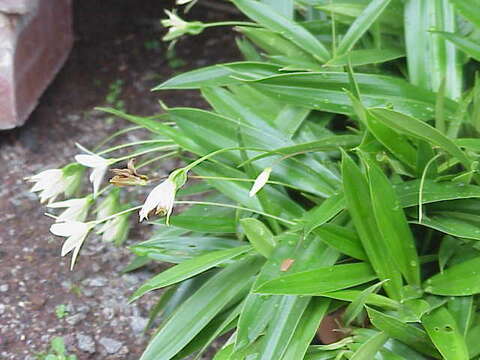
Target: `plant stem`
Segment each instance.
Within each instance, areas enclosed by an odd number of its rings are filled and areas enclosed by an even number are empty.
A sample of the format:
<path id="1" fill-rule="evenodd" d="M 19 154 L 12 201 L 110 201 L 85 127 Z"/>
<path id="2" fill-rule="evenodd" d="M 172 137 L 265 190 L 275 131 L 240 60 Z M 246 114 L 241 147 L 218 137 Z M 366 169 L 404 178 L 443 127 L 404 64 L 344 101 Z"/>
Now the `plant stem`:
<path id="1" fill-rule="evenodd" d="M 147 144 L 154 143 L 174 143 L 170 140 L 142 140 L 144 141 L 139 141 L 128 143 L 122 144 L 103 150 L 102 151 L 97 153 L 97 155 L 101 155 L 107 153 L 124 148 L 132 146 Z"/>
<path id="2" fill-rule="evenodd" d="M 169 150 L 174 148 L 178 148 L 178 146 L 174 145 L 170 146 L 164 146 L 151 149 L 148 149 L 140 152 L 127 155 L 123 157 L 113 159 L 115 163 L 118 162 L 123 161 L 128 159 L 146 154 L 151 152 L 163 150 Z"/>
<path id="3" fill-rule="evenodd" d="M 141 209 L 143 205 L 139 205 L 122 211 L 111 215 L 105 218 L 98 220 L 92 221 L 92 223 L 97 224 L 104 222 L 127 213 Z"/>
<path id="4" fill-rule="evenodd" d="M 203 24 L 205 29 L 206 28 L 218 26 L 249 26 L 258 27 L 260 26 L 256 23 L 251 22 L 233 21 L 222 21 L 224 22 L 219 22 L 207 23 Z"/>
<path id="5" fill-rule="evenodd" d="M 144 128 L 141 126 L 135 126 L 124 129 L 122 129 L 118 131 L 107 137 L 98 144 L 97 145 L 93 150 L 94 152 L 96 151 L 102 146 L 114 138 L 121 135 L 131 131 L 138 130 Z"/>

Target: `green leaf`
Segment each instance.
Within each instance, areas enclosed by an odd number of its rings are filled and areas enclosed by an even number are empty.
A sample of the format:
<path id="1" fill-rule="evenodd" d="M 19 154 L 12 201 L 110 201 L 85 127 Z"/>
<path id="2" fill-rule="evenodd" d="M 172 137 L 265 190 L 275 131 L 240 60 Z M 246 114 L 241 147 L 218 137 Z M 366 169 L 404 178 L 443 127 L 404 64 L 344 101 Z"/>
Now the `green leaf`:
<path id="1" fill-rule="evenodd" d="M 455 320 L 461 334 L 465 335 L 467 334 L 473 319 L 475 311 L 473 299 L 473 296 L 467 296 L 465 297 L 454 297 L 449 300 L 447 304 L 448 310 Z"/>
<path id="2" fill-rule="evenodd" d="M 238 30 L 259 47 L 272 57 L 276 59 L 280 56 L 282 56 L 288 59 L 289 63 L 304 64 L 309 70 L 320 70 L 321 66 L 313 56 L 291 41 L 276 32 L 261 28 L 247 27 L 240 27 Z"/>
<path id="3" fill-rule="evenodd" d="M 335 19 L 343 23 L 349 24 L 353 22 L 355 18 L 359 17 L 367 6 L 369 5 L 370 1 L 360 0 L 341 0 L 339 1 L 335 0 L 331 1 L 319 0 L 303 0 L 303 2 L 307 2 L 319 9 L 324 11 L 329 14 L 334 13 L 335 15 Z M 399 21 L 399 14 L 403 13 L 403 3 L 399 1 L 393 1 L 389 7 L 382 13 L 378 21 L 380 22 L 382 29 L 390 34 L 401 34 L 403 29 L 403 25 L 401 21 Z"/>
<path id="4" fill-rule="evenodd" d="M 261 0 L 262 3 L 269 5 L 272 9 L 280 14 L 286 18 L 291 19 L 293 18 L 294 12 L 294 1 L 292 0 Z"/>
<path id="5" fill-rule="evenodd" d="M 179 264 L 164 271 L 150 279 L 140 286 L 130 298 L 129 301 L 134 301 L 148 292 L 180 282 L 221 264 L 235 257 L 245 253 L 252 249 L 252 247 L 247 245 L 230 249 L 210 252 Z"/>
<path id="6" fill-rule="evenodd" d="M 281 268 L 281 264 L 286 258 L 294 259 L 295 261 L 288 272 L 305 270 L 317 266 L 328 266 L 334 264 L 339 255 L 322 242 L 316 238 L 309 242 L 305 247 L 301 246 L 297 246 L 297 242 L 301 241 L 299 234 L 285 233 L 275 238 L 278 244 L 275 248 L 271 256 L 263 267 L 254 284 L 253 288 L 262 283 L 279 276 L 284 273 Z M 250 293 L 247 298 L 239 320 L 236 338 L 236 349 L 242 349 L 250 345 L 262 334 L 273 315 L 278 312 L 278 303 L 284 297 L 280 296 L 268 296 Z"/>
<path id="7" fill-rule="evenodd" d="M 337 54 L 342 55 L 346 53 L 353 48 L 356 43 L 369 28 L 370 28 L 390 2 L 390 0 L 372 0 L 369 4 L 350 26 L 347 32 L 343 37 L 338 46 L 337 50 Z"/>
<path id="8" fill-rule="evenodd" d="M 234 62 L 230 63 L 210 66 L 186 72 L 178 75 L 164 82 L 153 89 L 154 90 L 189 89 L 211 86 L 223 86 L 237 84 L 243 82 L 239 79 L 257 79 L 267 77 L 278 73 L 280 67 L 269 63 L 253 62 Z"/>
<path id="9" fill-rule="evenodd" d="M 368 110 L 376 117 L 376 118 L 391 128 L 414 137 L 428 142 L 441 148 L 457 159 L 470 171 L 471 161 L 459 147 L 451 140 L 437 130 L 426 123 L 412 117 L 394 111 L 378 108 Z"/>
<path id="10" fill-rule="evenodd" d="M 462 184 L 450 182 L 436 182 L 432 180 L 425 180 L 422 190 L 422 203 L 430 203 L 448 200 L 475 198 L 480 198 L 480 187 L 475 185 Z M 417 205 L 419 200 L 420 182 L 419 180 L 413 180 L 396 185 L 395 188 L 398 197 L 403 207 L 409 207 Z"/>
<path id="11" fill-rule="evenodd" d="M 447 235 L 443 237 L 438 253 L 438 261 L 440 272 L 443 273 L 445 267 L 448 262 L 458 249 L 458 247 L 461 243 L 455 238 L 451 236 Z"/>
<path id="12" fill-rule="evenodd" d="M 347 255 L 360 260 L 366 260 L 367 258 L 359 238 L 355 231 L 333 224 L 329 223 L 318 227 L 314 230 L 314 234 L 320 238 L 323 241 L 340 252 Z"/>
<path id="13" fill-rule="evenodd" d="M 372 305 L 380 307 L 391 310 L 396 310 L 399 306 L 398 302 L 389 298 L 385 296 L 372 293 L 367 296 L 365 303 L 369 305 Z M 318 294 L 318 296 L 322 296 L 334 299 L 348 302 L 352 302 L 359 298 L 363 290 L 340 290 L 338 291 L 328 292 L 326 293 Z"/>
<path id="14" fill-rule="evenodd" d="M 330 60 L 324 65 L 325 67 L 330 66 L 347 66 L 349 63 L 353 66 L 359 66 L 371 64 L 377 64 L 386 62 L 394 60 L 401 58 L 405 56 L 405 51 L 401 49 L 395 48 L 384 48 L 380 49 L 370 49 L 352 50 L 342 56 L 337 54 L 334 58 Z"/>
<path id="15" fill-rule="evenodd" d="M 254 218 L 244 218 L 239 221 L 248 239 L 256 251 L 267 258 L 270 257 L 271 254 L 276 245 L 272 232 L 268 229 L 264 223 Z"/>
<path id="16" fill-rule="evenodd" d="M 469 331 L 466 338 L 467 347 L 469 351 L 470 358 L 473 359 L 480 355 L 480 341 L 477 340 L 480 338 L 480 325 L 478 325 L 469 330 Z"/>
<path id="17" fill-rule="evenodd" d="M 237 46 L 242 55 L 246 61 L 255 62 L 260 62 L 262 61 L 262 57 L 259 52 L 255 47 L 248 39 L 241 37 L 236 37 L 235 40 Z"/>
<path id="18" fill-rule="evenodd" d="M 383 346 L 389 337 L 386 333 L 380 332 L 369 339 L 365 342 L 358 348 L 350 359 L 353 360 L 369 360 L 373 359 Z"/>
<path id="19" fill-rule="evenodd" d="M 259 267 L 263 263 L 257 258 L 248 258 L 229 266 L 219 272 L 211 278 L 194 294 L 190 297 L 181 305 L 177 309 L 156 334 L 150 342 L 142 355 L 141 360 L 171 359 L 176 354 L 196 336 L 228 303 L 248 289 L 252 282 L 252 276 L 257 272 Z M 182 333 L 182 337 L 177 335 Z"/>
<path id="20" fill-rule="evenodd" d="M 453 33 L 436 31 L 435 33 L 441 36 L 451 42 L 467 54 L 478 61 L 480 61 L 480 45 L 477 43 L 465 37 Z"/>
<path id="21" fill-rule="evenodd" d="M 379 121 L 367 111 L 365 111 L 365 119 L 368 129 L 375 137 L 382 144 L 395 156 L 410 169 L 415 169 L 417 151 L 416 150 L 409 141 L 408 138 Z"/>
<path id="22" fill-rule="evenodd" d="M 376 278 L 375 274 L 369 265 L 365 263 L 357 263 L 353 264 L 337 265 L 299 272 L 290 275 L 286 275 L 262 284 L 254 291 L 258 293 L 269 294 L 315 295 L 321 293 L 339 290 L 358 285 L 368 282 Z"/>
<path id="23" fill-rule="evenodd" d="M 345 199 L 343 194 L 337 194 L 331 196 L 321 203 L 322 204 L 314 208 L 305 214 L 302 220 L 305 224 L 305 232 L 307 235 L 320 226 L 324 224 L 330 220 L 334 217 L 345 208 Z"/>
<path id="24" fill-rule="evenodd" d="M 422 219 L 421 224 L 417 221 L 412 221 L 412 223 L 423 225 L 450 235 L 463 238 L 476 240 L 480 240 L 480 227 L 467 221 L 465 221 L 448 216 L 434 215 L 427 218 Z"/>
<path id="25" fill-rule="evenodd" d="M 314 297 L 311 300 L 308 306 L 304 312 L 283 356 L 280 360 L 298 360 L 299 358 L 303 358 L 319 327 L 321 321 L 327 312 L 331 300 L 322 298 Z"/>
<path id="26" fill-rule="evenodd" d="M 218 351 L 213 359 L 214 360 L 230 360 L 232 355 L 234 351 L 234 344 L 232 343 L 227 345 Z"/>
<path id="27" fill-rule="evenodd" d="M 292 138 L 310 113 L 309 109 L 289 105 L 285 105 L 280 111 L 274 121 L 274 126 L 285 134 L 290 138 Z"/>
<path id="28" fill-rule="evenodd" d="M 325 62 L 331 57 L 326 47 L 309 32 L 304 28 L 293 21 L 278 14 L 272 11 L 270 7 L 253 0 L 233 0 L 233 3 L 247 16 L 256 22 L 267 28 L 280 34 L 309 53 L 321 62 Z"/>
<path id="29" fill-rule="evenodd" d="M 278 148 L 258 155 L 250 159 L 242 165 L 244 165 L 258 160 L 263 158 L 281 154 L 282 155 L 286 155 L 299 153 L 332 151 L 337 150 L 341 147 L 347 149 L 355 147 L 359 145 L 361 140 L 358 136 L 352 135 L 334 135 L 332 136 L 326 136 L 316 141 Z"/>
<path id="30" fill-rule="evenodd" d="M 242 304 L 238 304 L 232 309 L 230 309 L 216 316 L 196 337 L 175 356 L 172 360 L 180 360 L 184 359 L 190 355 L 196 352 L 195 360 L 199 359 L 201 356 L 214 340 L 220 336 L 235 328 L 240 310 Z"/>
<path id="31" fill-rule="evenodd" d="M 380 312 L 371 308 L 367 308 L 368 315 L 371 322 L 378 330 L 385 332 L 388 336 L 398 340 L 408 345 L 419 352 L 436 358 L 440 358 L 436 350 L 425 332 L 417 327 L 410 325 L 404 323 L 392 316 Z"/>
<path id="32" fill-rule="evenodd" d="M 345 196 L 347 207 L 359 236 L 366 254 L 373 268 L 377 274 L 380 280 L 391 280 L 383 285 L 388 295 L 395 300 L 400 300 L 402 291 L 402 279 L 400 274 L 394 265 L 393 254 L 380 234 L 375 218 L 371 216 L 374 212 L 369 186 L 365 177 L 358 167 L 348 155 L 344 153 L 343 156 L 342 167 L 343 183 Z"/>
<path id="33" fill-rule="evenodd" d="M 255 81 L 251 83 L 266 93 L 288 104 L 324 111 L 350 115 L 354 113 L 350 100 L 344 89 L 350 89 L 350 81 L 346 72 L 317 72 L 315 73 L 296 73 L 273 76 Z M 362 103 L 367 107 L 385 107 L 393 105 L 396 110 L 423 120 L 433 119 L 436 95 L 429 91 L 412 85 L 402 79 L 393 77 L 369 74 L 355 73 L 355 79 L 358 84 L 362 99 Z M 445 112 L 447 120 L 452 119 L 458 106 L 455 102 L 449 99 L 445 99 Z"/>
<path id="34" fill-rule="evenodd" d="M 420 266 L 414 238 L 409 226 L 407 219 L 394 190 L 389 180 L 378 166 L 366 156 L 363 156 L 368 176 L 373 209 L 378 228 L 383 238 L 383 240 L 394 255 L 393 260 L 410 285 L 420 285 Z"/>
<path id="35" fill-rule="evenodd" d="M 429 32 L 428 34 L 429 25 L 428 0 L 406 0 L 404 16 L 405 41 L 406 45 L 408 72 L 410 82 L 426 89 L 431 89 L 431 73 L 429 67 L 432 62 L 431 56 L 432 56 L 429 44 Z"/>
<path id="36" fill-rule="evenodd" d="M 460 97 L 462 89 L 462 79 L 461 66 L 456 49 L 439 36 L 430 32 L 432 28 L 443 31 L 455 31 L 455 19 L 452 6 L 446 1 L 410 0 L 406 3 L 404 16 L 405 22 L 405 37 L 407 53 L 407 58 L 410 81 L 414 84 L 437 92 L 443 80 L 445 83 L 445 96 L 456 100 Z"/>
<path id="37" fill-rule="evenodd" d="M 367 288 L 360 293 L 357 298 L 348 305 L 343 314 L 343 324 L 347 327 L 352 323 L 355 318 L 359 315 L 366 303 L 369 296 L 370 295 L 378 290 L 386 280 L 375 284 Z"/>
<path id="38" fill-rule="evenodd" d="M 403 302 L 399 310 L 398 317 L 402 322 L 420 322 L 421 317 L 427 312 L 431 311 L 432 307 L 427 301 L 420 299 L 411 299 Z"/>
<path id="39" fill-rule="evenodd" d="M 425 291 L 431 294 L 449 296 L 466 296 L 480 293 L 480 283 L 478 280 L 480 272 L 480 256 L 450 267 L 446 269 L 443 273 L 438 273 L 425 281 Z"/>
<path id="40" fill-rule="evenodd" d="M 427 314 L 422 317 L 422 323 L 432 341 L 445 360 L 458 360 L 469 359 L 469 356 L 465 341 L 459 330 L 454 318 L 445 307 L 440 307 Z"/>
<path id="41" fill-rule="evenodd" d="M 310 300 L 310 297 L 287 296 L 283 296 L 277 304 L 276 311 L 268 326 L 265 334 L 261 339 L 261 343 L 258 360 L 262 360 L 281 359 L 287 348 L 289 341 L 293 337 L 304 312 L 307 307 Z"/>
<path id="42" fill-rule="evenodd" d="M 454 4 L 455 9 L 464 17 L 470 21 L 478 28 L 480 28 L 480 13 L 477 11 L 480 7 L 480 0 L 448 0 Z"/>
<path id="43" fill-rule="evenodd" d="M 261 335 L 272 318 L 278 307 L 278 304 L 281 299 L 281 296 L 263 296 L 253 293 L 249 293 L 245 300 L 243 308 L 241 312 L 237 327 L 237 332 L 235 344 L 235 348 L 236 350 L 244 348 L 251 344 Z"/>
<path id="44" fill-rule="evenodd" d="M 149 259 L 160 261 L 175 263 L 179 263 L 211 251 L 222 250 L 228 249 L 242 245 L 244 244 L 239 241 L 219 237 L 205 236 L 194 236 L 196 235 L 186 236 L 173 235 L 161 236 L 156 235 L 149 240 L 129 247 L 137 256 L 145 256 Z M 168 226 L 162 225 L 161 229 L 164 229 Z"/>

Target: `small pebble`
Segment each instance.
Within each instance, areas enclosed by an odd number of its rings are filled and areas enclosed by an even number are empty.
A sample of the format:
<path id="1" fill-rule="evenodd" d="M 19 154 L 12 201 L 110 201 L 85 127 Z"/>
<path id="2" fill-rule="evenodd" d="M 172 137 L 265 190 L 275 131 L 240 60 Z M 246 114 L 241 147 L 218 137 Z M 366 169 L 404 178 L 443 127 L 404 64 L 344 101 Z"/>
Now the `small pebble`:
<path id="1" fill-rule="evenodd" d="M 123 344 L 120 342 L 111 338 L 103 337 L 98 342 L 105 348 L 106 352 L 110 354 L 114 354 L 119 351 Z"/>
<path id="2" fill-rule="evenodd" d="M 92 354 L 96 352 L 95 343 L 92 337 L 88 335 L 85 335 L 81 333 L 77 334 L 76 335 L 78 348 L 82 351 L 87 352 Z"/>

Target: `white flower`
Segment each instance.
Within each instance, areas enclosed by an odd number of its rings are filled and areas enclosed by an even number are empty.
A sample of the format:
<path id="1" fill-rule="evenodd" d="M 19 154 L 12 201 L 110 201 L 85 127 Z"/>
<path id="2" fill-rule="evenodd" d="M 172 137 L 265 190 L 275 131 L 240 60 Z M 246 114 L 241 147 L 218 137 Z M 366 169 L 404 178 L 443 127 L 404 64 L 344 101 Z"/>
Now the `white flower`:
<path id="1" fill-rule="evenodd" d="M 249 193 L 249 196 L 252 197 L 265 186 L 269 179 L 270 174 L 272 170 L 272 167 L 268 167 L 263 170 L 255 180 L 253 185 Z"/>
<path id="2" fill-rule="evenodd" d="M 176 4 L 178 5 L 182 5 L 186 4 L 190 2 L 192 2 L 192 0 L 176 0 Z"/>
<path id="3" fill-rule="evenodd" d="M 81 247 L 92 226 L 86 223 L 75 221 L 65 221 L 67 222 L 57 223 L 53 224 L 50 228 L 50 232 L 58 236 L 67 237 L 67 238 L 62 247 L 61 256 L 64 256 L 73 250 L 73 254 L 70 269 L 72 270 Z"/>
<path id="4" fill-rule="evenodd" d="M 83 221 L 87 218 L 88 210 L 92 202 L 91 196 L 87 196 L 87 197 L 57 202 L 47 205 L 47 207 L 54 208 L 67 208 L 58 216 L 57 221 Z"/>
<path id="5" fill-rule="evenodd" d="M 91 153 L 93 154 L 80 154 L 75 156 L 75 160 L 82 165 L 93 169 L 90 175 L 90 181 L 93 185 L 93 194 L 95 198 L 97 194 L 102 181 L 107 171 L 108 166 L 113 162 L 98 155 Z"/>
<path id="6" fill-rule="evenodd" d="M 155 214 L 166 215 L 166 222 L 168 225 L 169 218 L 173 208 L 175 195 L 176 191 L 176 184 L 169 178 L 164 181 L 155 187 L 150 193 L 146 199 L 144 204 L 141 209 L 139 213 L 141 223 L 144 219 L 148 219 L 148 215 L 155 209 Z"/>
<path id="7" fill-rule="evenodd" d="M 42 203 L 55 201 L 53 200 L 62 193 L 69 192 L 74 188 L 75 188 L 78 182 L 78 176 L 82 173 L 73 168 L 74 171 L 69 171 L 73 169 L 67 165 L 64 169 L 51 169 L 43 171 L 30 177 L 25 178 L 27 181 L 35 183 L 31 190 L 33 192 L 39 192 L 40 200 Z M 67 168 L 68 175 L 66 175 L 66 170 Z"/>
<path id="8" fill-rule="evenodd" d="M 161 24 L 165 27 L 169 28 L 168 32 L 163 38 L 164 41 L 169 41 L 177 38 L 185 34 L 190 34 L 194 35 L 198 34 L 202 32 L 204 28 L 204 23 L 197 21 L 187 22 L 182 19 L 174 12 L 168 10 L 164 10 L 168 16 L 168 19 L 161 20 Z"/>

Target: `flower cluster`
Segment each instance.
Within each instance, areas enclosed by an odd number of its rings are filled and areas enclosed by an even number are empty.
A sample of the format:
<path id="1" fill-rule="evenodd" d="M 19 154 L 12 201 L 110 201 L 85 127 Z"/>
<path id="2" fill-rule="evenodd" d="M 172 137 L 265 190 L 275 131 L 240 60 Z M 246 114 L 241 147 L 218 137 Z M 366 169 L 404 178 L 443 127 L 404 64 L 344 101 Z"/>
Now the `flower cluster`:
<path id="1" fill-rule="evenodd" d="M 131 185 L 143 186 L 153 182 L 145 175 L 140 175 L 134 165 L 133 154 L 126 168 L 116 169 L 110 169 L 115 174 L 110 180 L 110 185 L 101 190 L 100 187 L 110 166 L 124 159 L 106 158 L 92 152 L 76 144 L 84 153 L 75 156 L 76 163 L 70 164 L 61 169 L 50 169 L 28 178 L 27 181 L 35 183 L 31 190 L 39 193 L 41 202 L 48 202 L 47 207 L 51 209 L 63 209 L 57 216 L 50 215 L 57 220 L 50 228 L 52 234 L 66 238 L 61 251 L 62 256 L 72 252 L 71 268 L 72 270 L 83 243 L 92 229 L 96 228 L 96 233 L 102 236 L 102 241 L 120 244 L 126 239 L 129 229 L 129 218 L 132 211 L 139 209 L 139 222 L 148 219 L 152 214 L 156 215 L 165 216 L 165 222 L 168 226 L 174 205 L 176 193 L 186 182 L 188 173 L 194 166 L 222 151 L 230 150 L 224 149 L 211 153 L 193 162 L 185 167 L 173 171 L 168 177 L 153 188 L 141 206 L 129 207 L 120 203 L 120 187 Z M 85 168 L 91 168 L 89 179 L 93 188 L 92 194 L 82 197 L 77 197 L 55 202 L 54 201 L 59 195 L 64 194 L 67 198 L 75 194 L 79 187 Z M 272 168 L 265 168 L 254 181 L 249 195 L 254 196 L 263 188 L 268 181 Z M 99 202 L 95 208 L 96 220 L 87 221 L 90 209 L 95 202 Z M 106 190 L 110 191 L 105 195 L 101 196 Z"/>

